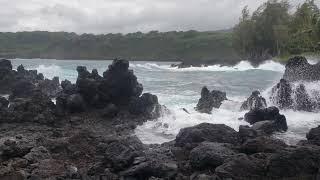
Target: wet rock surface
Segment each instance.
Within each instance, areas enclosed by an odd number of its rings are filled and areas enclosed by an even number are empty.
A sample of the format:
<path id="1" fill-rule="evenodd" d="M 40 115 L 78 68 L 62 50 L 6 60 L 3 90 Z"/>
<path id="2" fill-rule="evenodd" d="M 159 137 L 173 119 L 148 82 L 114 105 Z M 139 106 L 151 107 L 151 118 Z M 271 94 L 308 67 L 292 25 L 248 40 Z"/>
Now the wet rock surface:
<path id="1" fill-rule="evenodd" d="M 253 125 L 253 129 L 263 131 L 267 133 L 268 134 L 270 134 L 276 131 L 286 131 L 288 128 L 285 116 L 280 114 L 278 108 L 276 107 L 267 107 L 269 108 L 260 109 L 256 109 L 252 110 L 245 114 L 244 120 Z"/>
<path id="2" fill-rule="evenodd" d="M 267 104 L 265 98 L 264 99 L 261 95 L 260 97 L 260 93 L 259 91 L 255 91 L 253 92 L 252 92 L 251 96 L 244 102 L 243 103 L 241 106 L 240 110 L 247 110 L 262 109 L 267 107 Z"/>
<path id="3" fill-rule="evenodd" d="M 45 94 L 51 97 L 56 97 L 57 93 L 61 91 L 61 89 L 58 76 L 52 79 L 53 80 L 45 79 L 42 73 L 37 73 L 37 70 L 27 70 L 21 65 L 16 68 L 18 69 L 13 71 L 11 61 L 4 59 L 0 60 L 0 61 L 0 94 L 10 94 L 14 97 L 28 97 L 30 92 L 35 88 L 41 90 Z"/>
<path id="4" fill-rule="evenodd" d="M 320 69 L 320 65 L 319 63 L 314 65 L 309 64 L 306 58 L 301 56 L 297 56 L 292 58 L 291 58 L 286 65 L 286 69 L 283 78 L 289 81 L 289 82 L 302 81 L 319 81 L 320 79 L 320 75 L 319 73 Z"/>
<path id="5" fill-rule="evenodd" d="M 281 109 L 291 109 L 299 111 L 306 111 L 308 112 L 319 111 L 320 106 L 319 105 L 319 101 L 317 98 L 317 94 L 320 92 L 312 92 L 315 94 L 316 98 L 315 97 L 311 97 L 309 93 L 307 91 L 305 85 L 300 83 L 298 84 L 294 84 L 287 81 L 288 80 L 281 79 L 279 83 L 275 86 L 273 87 L 272 92 L 270 99 L 273 103 L 273 104 L 278 106 Z"/>
<path id="6" fill-rule="evenodd" d="M 226 93 L 224 92 L 214 90 L 210 92 L 207 87 L 203 87 L 201 91 L 201 97 L 198 102 L 197 107 L 195 108 L 198 112 L 202 113 L 206 113 L 211 114 L 212 109 L 215 108 L 219 108 L 224 100 L 227 100 Z"/>

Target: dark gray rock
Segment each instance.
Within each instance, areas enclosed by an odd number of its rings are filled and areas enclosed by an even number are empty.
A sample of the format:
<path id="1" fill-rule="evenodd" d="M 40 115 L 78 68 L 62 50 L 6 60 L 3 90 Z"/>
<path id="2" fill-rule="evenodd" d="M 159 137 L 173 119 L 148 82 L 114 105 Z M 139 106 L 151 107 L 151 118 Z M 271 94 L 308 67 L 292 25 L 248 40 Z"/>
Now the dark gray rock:
<path id="1" fill-rule="evenodd" d="M 22 79 L 16 82 L 12 89 L 12 93 L 9 98 L 9 99 L 22 98 L 27 98 L 32 96 L 36 88 L 36 86 L 30 81 Z"/>
<path id="2" fill-rule="evenodd" d="M 161 107 L 158 101 L 158 97 L 149 93 L 145 93 L 140 97 L 134 98 L 130 101 L 129 110 L 132 114 L 141 115 L 146 115 L 152 118 L 152 117 L 156 117 L 155 118 L 160 116 Z"/>
<path id="3" fill-rule="evenodd" d="M 116 171 L 120 171 L 124 170 L 129 167 L 133 164 L 135 158 L 140 156 L 143 155 L 143 151 L 145 148 L 141 141 L 136 137 L 127 137 L 123 138 L 120 138 L 108 144 L 105 148 L 104 164 L 108 164 Z"/>
<path id="4" fill-rule="evenodd" d="M 320 80 L 320 63 L 313 65 L 309 64 L 306 58 L 301 56 L 298 56 L 291 58 L 286 65 L 286 69 L 283 78 L 291 82 L 300 81 L 316 81 Z"/>
<path id="5" fill-rule="evenodd" d="M 225 143 L 235 144 L 239 143 L 239 137 L 237 132 L 233 129 L 225 125 L 221 124 L 215 124 L 204 123 L 191 127 L 181 129 L 177 136 L 175 140 L 175 145 L 181 147 L 194 147 L 200 143 L 206 141 L 210 142 Z"/>
<path id="6" fill-rule="evenodd" d="M 70 95 L 67 99 L 66 106 L 68 110 L 72 113 L 77 112 L 81 112 L 85 111 L 86 107 L 85 101 L 84 100 L 80 94 L 74 94 Z"/>
<path id="7" fill-rule="evenodd" d="M 16 122 L 35 122 L 49 125 L 50 124 L 54 123 L 56 119 L 55 113 L 56 111 L 56 107 L 49 97 L 45 94 L 43 94 L 40 90 L 36 90 L 34 91 L 33 91 L 31 96 L 27 98 L 17 98 L 12 101 L 8 109 L 8 112 L 6 116 L 0 116 L 0 121 L 9 123 Z"/>
<path id="8" fill-rule="evenodd" d="M 133 163 L 133 166 L 124 171 L 120 173 L 123 177 L 128 178 L 142 179 L 155 178 L 173 179 L 176 175 L 178 170 L 178 166 L 177 163 L 174 158 L 169 148 L 163 145 L 156 145 L 155 147 L 151 147 L 150 149 L 145 150 L 143 156 L 136 157 Z"/>
<path id="9" fill-rule="evenodd" d="M 36 163 L 42 160 L 51 158 L 51 156 L 49 152 L 45 147 L 41 146 L 39 147 L 35 147 L 31 149 L 29 153 L 24 156 L 25 159 L 29 161 L 29 163 L 34 164 L 32 163 Z"/>
<path id="10" fill-rule="evenodd" d="M 220 108 L 221 105 L 224 100 L 227 100 L 226 95 L 226 93 L 224 92 L 214 90 L 211 92 L 209 91 L 207 87 L 203 87 L 201 91 L 201 97 L 199 100 L 197 105 L 196 110 L 201 113 L 206 113 L 210 114 L 213 108 Z"/>
<path id="11" fill-rule="evenodd" d="M 103 117 L 111 118 L 116 117 L 119 112 L 119 110 L 117 106 L 113 104 L 110 104 L 108 105 L 104 108 L 102 113 L 103 115 Z"/>
<path id="12" fill-rule="evenodd" d="M 319 155 L 320 151 L 320 147 L 313 147 L 305 147 L 289 148 L 285 150 L 287 151 L 282 151 L 278 153 L 272 154 L 270 158 L 268 158 L 267 167 L 267 176 L 275 178 L 291 178 L 310 179 L 314 179 L 319 172 L 320 164 L 320 157 Z"/>
<path id="13" fill-rule="evenodd" d="M 317 109 L 316 104 L 317 103 L 313 102 L 306 91 L 305 86 L 302 84 L 300 84 L 297 88 L 295 92 L 296 97 L 295 95 L 296 100 L 295 101 L 296 105 L 295 109 L 297 109 L 299 111 L 306 111 L 311 112 L 316 109 Z"/>
<path id="14" fill-rule="evenodd" d="M 285 131 L 288 129 L 286 120 L 285 116 L 280 114 L 279 111 L 279 109 L 275 107 L 267 107 L 269 108 L 261 109 L 256 109 L 252 110 L 245 114 L 245 118 L 244 116 L 245 121 L 246 121 L 251 124 L 254 124 L 261 121 L 271 121 L 278 132 L 279 131 Z M 260 125 L 263 123 L 259 123 Z"/>
<path id="15" fill-rule="evenodd" d="M 258 136 L 260 134 L 257 131 L 248 126 L 240 125 L 239 128 L 239 136 L 242 142 L 244 142 L 249 139 L 252 139 Z"/>
<path id="16" fill-rule="evenodd" d="M 229 144 L 205 142 L 203 143 L 202 143 L 191 151 L 190 154 L 190 162 L 191 166 L 195 169 L 201 170 L 206 169 L 213 169 L 223 164 L 224 160 L 236 154 L 231 148 L 232 146 Z"/>
<path id="17" fill-rule="evenodd" d="M 308 132 L 306 136 L 308 140 L 308 142 L 309 142 L 316 145 L 320 146 L 320 126 L 319 126 L 315 128 L 313 128 Z"/>
<path id="18" fill-rule="evenodd" d="M 265 136 L 261 136 L 253 139 L 249 139 L 244 143 L 241 145 L 240 150 L 242 152 L 246 154 L 263 153 L 272 153 L 280 151 L 288 146 L 283 142 L 283 141 L 269 137 Z"/>
<path id="19" fill-rule="evenodd" d="M 283 79 L 281 79 L 279 83 L 275 86 L 272 89 L 272 94 L 270 97 L 271 101 L 281 109 L 287 109 L 292 108 L 293 104 L 293 95 L 292 97 L 293 91 L 291 85 L 287 80 Z"/>
<path id="20" fill-rule="evenodd" d="M 128 69 L 129 67 L 129 62 L 125 60 L 121 60 L 115 59 L 108 69 L 108 70 L 103 73 L 103 79 L 99 85 L 98 88 L 99 95 L 102 99 L 104 101 L 110 102 L 118 106 L 126 104 L 130 101 L 132 97 L 139 97 L 142 93 L 143 89 L 142 84 L 138 83 L 137 78 L 133 73 L 133 71 Z"/>
<path id="21" fill-rule="evenodd" d="M 37 85 L 37 88 L 41 90 L 42 92 L 46 94 L 50 97 L 56 97 L 61 90 L 62 90 L 60 86 L 60 84 L 59 77 L 55 77 L 51 80 L 47 79 L 39 81 Z"/>
<path id="22" fill-rule="evenodd" d="M 219 178 L 224 179 L 229 179 L 227 178 L 234 179 L 261 179 L 266 178 L 265 175 L 265 166 L 266 162 L 265 157 L 262 157 L 248 156 L 244 154 L 238 154 L 228 159 L 220 166 L 215 169 L 215 173 L 217 174 Z"/>
<path id="23" fill-rule="evenodd" d="M 317 96 L 320 92 L 318 91 L 313 91 L 314 94 L 317 94 L 312 97 L 309 95 L 304 84 L 300 84 L 296 85 L 287 81 L 288 80 L 281 79 L 279 83 L 272 89 L 272 93 L 270 97 L 271 101 L 277 106 L 281 109 L 291 109 L 301 111 L 306 111 L 310 112 L 314 111 L 318 111 L 320 107 L 320 105 L 318 101 Z"/>
<path id="24" fill-rule="evenodd" d="M 0 97 L 0 110 L 3 109 L 4 109 L 8 108 L 9 102 L 6 98 L 2 97 Z"/>
<path id="25" fill-rule="evenodd" d="M 252 92 L 251 96 L 244 102 L 243 103 L 240 109 L 243 110 L 249 110 L 258 109 L 262 109 L 267 107 L 267 104 L 265 98 L 264 99 L 261 95 L 260 97 L 260 93 L 259 91 L 256 91 Z"/>

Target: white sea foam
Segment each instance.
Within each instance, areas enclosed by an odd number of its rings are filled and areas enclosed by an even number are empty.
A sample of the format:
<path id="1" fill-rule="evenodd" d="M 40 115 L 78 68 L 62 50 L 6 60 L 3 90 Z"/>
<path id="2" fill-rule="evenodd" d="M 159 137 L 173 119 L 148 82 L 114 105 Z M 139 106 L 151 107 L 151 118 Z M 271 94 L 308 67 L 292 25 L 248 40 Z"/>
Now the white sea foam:
<path id="1" fill-rule="evenodd" d="M 201 123 L 224 124 L 238 130 L 240 125 L 248 125 L 248 123 L 242 120 L 238 120 L 243 116 L 245 112 L 239 112 L 240 104 L 235 101 L 225 101 L 220 109 L 214 109 L 212 114 L 203 114 L 199 113 L 194 110 L 192 105 L 186 108 L 190 114 L 186 113 L 182 108 L 177 108 L 171 109 L 171 112 L 163 115 L 162 117 L 155 121 L 149 121 L 140 126 L 136 130 L 136 134 L 140 139 L 143 142 L 147 144 L 161 143 L 173 140 L 180 130 L 182 128 L 193 126 Z"/>
<path id="2" fill-rule="evenodd" d="M 176 71 L 238 71 L 257 70 L 265 70 L 272 71 L 283 72 L 285 69 L 284 65 L 281 64 L 277 62 L 273 61 L 269 60 L 271 61 L 267 61 L 257 67 L 253 67 L 248 61 L 242 61 L 236 65 L 234 66 L 227 66 L 215 65 L 204 67 L 196 67 L 182 68 L 180 69 L 176 67 L 169 69 Z"/>
<path id="3" fill-rule="evenodd" d="M 35 69 L 39 72 L 37 73 L 43 73 L 46 78 L 50 78 L 51 79 L 56 76 L 62 75 L 63 73 L 63 71 L 61 67 L 53 64 L 53 65 L 46 66 L 44 65 L 40 65 Z"/>

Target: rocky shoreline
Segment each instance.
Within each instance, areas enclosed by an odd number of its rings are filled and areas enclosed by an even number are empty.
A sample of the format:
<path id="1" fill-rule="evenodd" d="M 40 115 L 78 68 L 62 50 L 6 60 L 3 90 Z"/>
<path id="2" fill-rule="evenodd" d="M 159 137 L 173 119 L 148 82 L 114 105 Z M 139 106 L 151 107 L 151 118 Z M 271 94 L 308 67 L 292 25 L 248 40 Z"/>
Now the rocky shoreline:
<path id="1" fill-rule="evenodd" d="M 256 91 L 242 104 L 242 109 L 249 111 L 243 119 L 253 126 L 240 126 L 238 132 L 224 124 L 212 124 L 204 123 L 191 127 L 181 129 L 175 140 L 167 143 L 147 145 L 143 144 L 133 133 L 136 126 L 160 116 L 162 111 L 168 111 L 164 106 L 159 104 L 156 96 L 149 93 L 143 93 L 143 86 L 138 81 L 133 71 L 129 69 L 129 62 L 125 60 L 114 60 L 101 77 L 95 69 L 90 72 L 84 67 L 79 66 L 77 82 L 73 84 L 66 79 L 59 84 L 59 79 L 45 80 L 42 75 L 34 71 L 25 70 L 21 65 L 16 71 L 12 69 L 11 61 L 5 60 L 0 60 L 0 93 L 10 94 L 9 99 L 0 97 L 0 179 L 11 180 L 65 179 L 112 180 L 158 180 L 162 179 L 187 180 L 260 179 L 315 179 L 320 178 L 320 126 L 313 129 L 306 135 L 307 139 L 294 146 L 290 146 L 271 135 L 276 132 L 283 132 L 287 130 L 286 117 L 280 114 L 278 108 L 282 109 L 287 108 L 308 110 L 312 111 L 317 110 L 319 106 L 306 106 L 306 102 L 311 99 L 301 93 L 296 97 L 288 96 L 292 89 L 290 83 L 286 83 L 286 75 L 274 89 L 274 98 L 278 101 L 279 107 L 268 107 L 264 98 Z M 225 92 L 211 91 L 204 87 L 201 93 L 201 98 L 196 108 L 200 113 L 211 113 L 212 108 L 219 108 L 222 102 L 227 99 Z M 293 98 L 300 99 L 295 105 L 290 104 Z M 56 104 L 52 103 L 51 98 L 56 98 Z"/>

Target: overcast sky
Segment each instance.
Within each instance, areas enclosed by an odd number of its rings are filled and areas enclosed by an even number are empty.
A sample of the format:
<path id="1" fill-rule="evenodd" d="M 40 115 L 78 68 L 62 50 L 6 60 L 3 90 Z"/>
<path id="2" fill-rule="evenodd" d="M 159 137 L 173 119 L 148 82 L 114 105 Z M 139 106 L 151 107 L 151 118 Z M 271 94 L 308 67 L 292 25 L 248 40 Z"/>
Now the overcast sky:
<path id="1" fill-rule="evenodd" d="M 224 29 L 232 27 L 238 21 L 242 8 L 247 4 L 252 11 L 266 0 L 0 0 L 0 31 L 28 31 L 35 30 L 58 31 L 64 31 L 82 33 L 124 33 L 140 31 L 144 32 L 152 30 L 166 31 L 177 30 L 190 30 L 190 29 L 202 31 Z M 305 0 L 291 0 L 292 4 L 298 4 Z M 320 0 L 316 0 L 319 4 Z"/>

